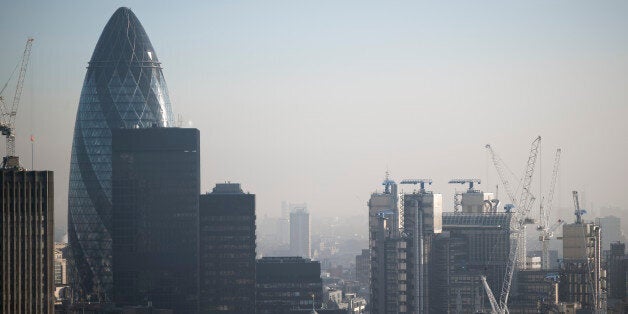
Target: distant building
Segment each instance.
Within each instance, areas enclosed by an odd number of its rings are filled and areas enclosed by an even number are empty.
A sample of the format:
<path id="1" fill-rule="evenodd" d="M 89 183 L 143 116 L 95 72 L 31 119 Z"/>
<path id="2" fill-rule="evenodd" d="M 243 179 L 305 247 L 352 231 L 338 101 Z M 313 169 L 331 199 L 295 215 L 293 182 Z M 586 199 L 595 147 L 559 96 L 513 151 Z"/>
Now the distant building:
<path id="1" fill-rule="evenodd" d="M 559 259 L 558 250 L 549 250 L 549 269 L 557 270 L 559 267 Z M 541 257 L 542 255 L 542 251 L 540 250 L 530 250 L 532 251 L 528 251 L 528 255 L 531 256 Z"/>
<path id="2" fill-rule="evenodd" d="M 277 221 L 277 232 L 279 245 L 283 245 L 290 246 L 290 208 L 287 202 L 283 201 L 282 204 L 281 215 Z"/>
<path id="3" fill-rule="evenodd" d="M 560 301 L 571 303 L 576 302 L 580 303 L 585 310 L 595 310 L 599 308 L 605 308 L 600 297 L 602 294 L 601 279 L 602 275 L 601 262 L 601 232 L 600 227 L 593 223 L 589 223 L 578 221 L 575 223 L 563 225 L 563 259 L 561 267 L 561 275 L 559 292 L 560 294 Z"/>
<path id="4" fill-rule="evenodd" d="M 360 255 L 356 255 L 356 279 L 362 286 L 367 287 L 369 286 L 370 270 L 371 257 L 370 256 L 370 249 L 363 249 Z"/>
<path id="5" fill-rule="evenodd" d="M 609 298 L 618 299 L 622 299 L 626 297 L 626 283 L 627 283 L 625 263 L 625 244 L 620 242 L 610 243 L 610 257 L 608 261 L 607 280 Z"/>
<path id="6" fill-rule="evenodd" d="M 621 228 L 621 218 L 612 215 L 610 216 L 595 218 L 595 224 L 599 226 L 601 230 L 601 240 L 602 245 L 601 247 L 602 251 L 607 251 L 611 249 L 611 243 L 626 241 L 624 240 Z"/>
<path id="7" fill-rule="evenodd" d="M 0 224 L 1 231 L 0 242 L 0 298 L 0 313 L 39 313 L 52 314 L 54 310 L 53 236 L 54 202 L 53 171 L 27 171 L 17 168 L 15 169 L 0 169 L 0 192 L 2 190 Z"/>
<path id="8" fill-rule="evenodd" d="M 216 185 L 211 193 L 200 195 L 199 217 L 199 313 L 255 313 L 255 258 L 256 254 L 255 195 L 242 192 L 240 184 L 227 183 Z"/>
<path id="9" fill-rule="evenodd" d="M 66 249 L 67 243 L 54 243 L 54 286 L 62 286 L 67 284 L 67 261 L 64 256 L 64 252 Z"/>
<path id="10" fill-rule="evenodd" d="M 113 257 L 113 295 L 115 303 L 120 306 L 146 305 L 150 301 L 156 308 L 171 309 L 179 313 L 188 313 L 196 311 L 197 283 L 197 258 L 198 212 L 200 188 L 200 162 L 199 131 L 195 129 L 173 128 L 146 128 L 142 129 L 115 129 L 112 133 L 112 215 Z"/>
<path id="11" fill-rule="evenodd" d="M 310 221 L 310 216 L 306 204 L 291 204 L 290 221 L 290 246 L 291 254 L 295 256 L 299 256 L 307 258 L 311 258 L 311 244 Z"/>
<path id="12" fill-rule="evenodd" d="M 298 257 L 266 257 L 257 260 L 256 281 L 256 314 L 280 314 L 289 313 L 293 310 L 310 310 L 314 307 L 318 309 L 322 306 L 323 289 L 322 284 L 320 263 L 309 259 Z"/>

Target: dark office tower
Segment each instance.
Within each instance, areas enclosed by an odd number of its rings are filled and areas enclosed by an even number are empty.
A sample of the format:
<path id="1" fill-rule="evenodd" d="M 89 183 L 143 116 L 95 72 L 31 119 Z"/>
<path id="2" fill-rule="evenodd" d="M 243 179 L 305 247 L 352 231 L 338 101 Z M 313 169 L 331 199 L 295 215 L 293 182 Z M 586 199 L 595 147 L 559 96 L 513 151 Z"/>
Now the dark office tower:
<path id="1" fill-rule="evenodd" d="M 485 276 L 490 287 L 498 299 L 500 290 L 503 282 L 510 253 L 510 226 L 511 214 L 502 212 L 492 213 L 467 213 L 461 212 L 453 213 L 443 213 L 442 220 L 442 227 L 443 233 L 434 238 L 430 267 L 430 306 L 433 312 L 478 312 L 491 308 L 480 277 Z"/>
<path id="2" fill-rule="evenodd" d="M 224 183 L 216 185 L 212 192 L 200 196 L 199 211 L 199 313 L 255 313 L 255 258 L 256 254 L 255 195 L 242 192 L 239 184 Z"/>
<path id="3" fill-rule="evenodd" d="M 105 302 L 111 299 L 110 292 L 112 285 L 111 261 L 112 257 L 111 228 L 111 129 L 173 125 L 173 116 L 167 89 L 159 60 L 144 29 L 135 15 L 127 8 L 120 8 L 114 13 L 103 30 L 89 63 L 84 81 L 77 113 L 73 140 L 68 201 L 68 232 L 70 252 L 70 284 L 77 297 L 87 300 Z"/>
<path id="4" fill-rule="evenodd" d="M 0 218 L 1 233 L 0 238 L 0 267 L 0 313 L 25 314 L 53 313 L 54 272 L 53 267 L 53 197 L 54 193 L 53 184 L 53 171 L 25 171 L 18 169 L 1 169 L 0 174 L 0 184 L 2 212 Z"/>
<path id="5" fill-rule="evenodd" d="M 625 244 L 620 242 L 610 243 L 610 257 L 608 263 L 607 277 L 608 285 L 608 291 L 609 299 L 623 299 L 626 295 L 626 275 L 624 267 L 625 251 Z"/>
<path id="6" fill-rule="evenodd" d="M 290 313 L 291 310 L 312 310 L 313 302 L 316 308 L 320 308 L 322 304 L 322 284 L 320 263 L 316 261 L 312 261 L 301 257 L 266 257 L 257 261 L 256 280 L 256 313 L 261 314 L 281 314 Z"/>
<path id="7" fill-rule="evenodd" d="M 142 129 L 113 129 L 112 134 L 112 183 L 113 295 L 116 305 L 146 305 L 149 300 L 156 308 L 171 309 L 176 313 L 191 313 L 196 311 L 197 285 L 197 251 L 198 209 L 200 189 L 199 131 L 195 129 L 171 128 L 146 128 Z"/>

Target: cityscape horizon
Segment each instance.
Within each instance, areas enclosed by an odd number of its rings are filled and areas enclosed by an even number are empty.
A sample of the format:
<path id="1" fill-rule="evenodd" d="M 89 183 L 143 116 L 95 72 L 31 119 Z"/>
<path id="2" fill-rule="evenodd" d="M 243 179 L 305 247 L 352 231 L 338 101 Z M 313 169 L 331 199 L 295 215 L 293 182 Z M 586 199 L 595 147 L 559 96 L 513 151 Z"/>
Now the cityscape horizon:
<path id="1" fill-rule="evenodd" d="M 0 72 L 9 76 L 0 94 L 3 133 L 7 141 L 0 181 L 7 192 L 24 186 L 38 191 L 3 195 L 3 273 L 12 274 L 21 250 L 43 247 L 19 265 L 44 270 L 31 289 L 15 288 L 32 277 L 10 277 L 0 291 L 5 300 L 0 309 L 13 312 L 30 296 L 33 311 L 121 313 L 133 307 L 163 310 L 167 313 L 376 313 L 529 313 L 613 313 L 628 310 L 628 294 L 619 282 L 628 276 L 625 249 L 628 220 L 621 188 L 628 169 L 620 164 L 628 157 L 625 84 L 628 65 L 628 40 L 623 39 L 628 5 L 617 0 L 603 6 L 582 1 L 513 3 L 373 3 L 197 3 L 190 7 L 156 8 L 137 1 L 130 4 L 73 4 L 63 1 L 53 4 L 12 4 L 0 17 L 6 25 L 0 55 Z M 39 214 L 42 233 L 21 222 Z"/>

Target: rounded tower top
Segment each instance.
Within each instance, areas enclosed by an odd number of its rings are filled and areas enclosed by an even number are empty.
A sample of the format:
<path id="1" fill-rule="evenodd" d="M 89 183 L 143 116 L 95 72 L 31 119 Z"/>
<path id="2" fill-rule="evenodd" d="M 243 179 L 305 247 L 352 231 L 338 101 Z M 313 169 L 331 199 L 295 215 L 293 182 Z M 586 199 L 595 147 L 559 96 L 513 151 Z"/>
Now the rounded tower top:
<path id="1" fill-rule="evenodd" d="M 107 23 L 102 32 L 90 60 L 90 65 L 96 66 L 100 63 L 105 62 L 141 62 L 158 63 L 159 61 L 151 43 L 142 25 L 134 13 L 128 7 L 121 7 L 116 10 Z"/>

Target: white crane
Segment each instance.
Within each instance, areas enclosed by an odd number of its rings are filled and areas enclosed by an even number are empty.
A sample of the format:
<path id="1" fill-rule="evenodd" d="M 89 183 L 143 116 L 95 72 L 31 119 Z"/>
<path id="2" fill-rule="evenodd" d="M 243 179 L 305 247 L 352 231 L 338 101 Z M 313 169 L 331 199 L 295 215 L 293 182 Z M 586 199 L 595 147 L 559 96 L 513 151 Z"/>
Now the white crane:
<path id="1" fill-rule="evenodd" d="M 507 306 L 514 271 L 517 266 L 525 265 L 525 224 L 529 221 L 528 216 L 531 207 L 536 198 L 531 194 L 530 188 L 535 168 L 541 137 L 539 136 L 532 142 L 528 160 L 526 164 L 525 173 L 522 183 L 522 189 L 520 197 L 516 199 L 503 173 L 503 162 L 494 153 L 490 145 L 485 145 L 491 154 L 501 180 L 515 206 L 512 214 L 511 223 L 511 232 L 514 236 L 512 243 L 515 248 L 511 248 L 510 254 L 506 269 L 505 277 L 502 284 L 499 302 L 494 313 L 509 313 Z M 485 288 L 490 288 L 487 283 Z M 523 255 L 523 261 L 521 261 L 521 255 Z"/>
<path id="2" fill-rule="evenodd" d="M 563 222 L 562 220 L 558 220 L 553 226 L 549 226 L 550 223 L 549 218 L 552 207 L 553 198 L 558 174 L 561 152 L 560 148 L 556 151 L 549 193 L 547 197 L 547 208 L 545 206 L 543 197 L 540 203 L 540 223 L 537 229 L 540 233 L 539 237 L 539 241 L 541 241 L 542 249 L 542 269 L 550 269 L 549 252 L 549 240 L 553 237 L 553 233 Z"/>
<path id="3" fill-rule="evenodd" d="M 3 159 L 2 168 L 9 168 L 20 167 L 15 156 L 15 120 L 22 91 L 26 72 L 30 57 L 32 44 L 34 39 L 28 37 L 21 61 L 16 90 L 10 107 L 9 108 L 0 94 L 0 131 L 6 138 L 6 155 Z M 2 90 L 3 92 L 6 87 L 6 83 Z"/>

